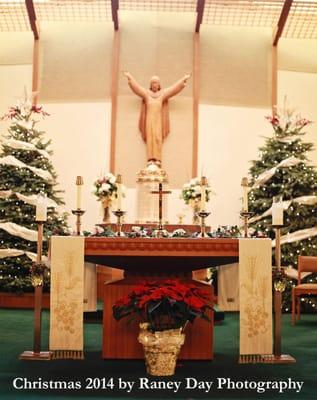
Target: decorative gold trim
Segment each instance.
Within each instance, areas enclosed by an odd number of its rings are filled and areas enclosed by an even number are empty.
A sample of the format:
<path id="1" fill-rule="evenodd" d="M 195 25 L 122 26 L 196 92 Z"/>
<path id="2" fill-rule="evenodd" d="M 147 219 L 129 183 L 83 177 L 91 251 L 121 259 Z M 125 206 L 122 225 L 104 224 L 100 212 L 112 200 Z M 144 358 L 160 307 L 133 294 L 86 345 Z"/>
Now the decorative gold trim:
<path id="1" fill-rule="evenodd" d="M 84 352 L 79 350 L 54 350 L 52 355 L 52 359 L 84 359 Z"/>
<path id="2" fill-rule="evenodd" d="M 294 363 L 297 361 L 292 356 L 286 355 L 282 355 L 278 357 L 273 354 L 255 355 L 249 354 L 251 355 L 240 355 L 239 358 L 239 363 L 242 364 L 250 364 L 250 363 L 254 364 L 258 363 L 273 364 L 285 364 Z"/>
<path id="3" fill-rule="evenodd" d="M 168 183 L 168 176 L 166 172 L 155 162 L 149 161 L 147 167 L 139 171 L 137 175 L 137 183 L 150 182 Z"/>

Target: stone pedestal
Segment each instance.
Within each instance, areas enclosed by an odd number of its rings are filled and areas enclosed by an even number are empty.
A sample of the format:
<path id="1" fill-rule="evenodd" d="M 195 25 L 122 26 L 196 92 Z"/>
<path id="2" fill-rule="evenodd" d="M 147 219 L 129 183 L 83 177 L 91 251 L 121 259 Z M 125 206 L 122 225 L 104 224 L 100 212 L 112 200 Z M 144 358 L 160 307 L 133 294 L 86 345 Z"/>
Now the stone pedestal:
<path id="1" fill-rule="evenodd" d="M 153 191 L 158 191 L 159 183 L 163 183 L 163 190 L 168 189 L 168 177 L 166 172 L 157 164 L 153 162 L 148 162 L 148 166 L 140 171 L 137 176 L 137 214 L 136 223 L 158 223 L 159 203 L 158 195 L 150 193 Z M 163 196 L 163 222 L 167 224 L 167 207 L 168 195 Z"/>

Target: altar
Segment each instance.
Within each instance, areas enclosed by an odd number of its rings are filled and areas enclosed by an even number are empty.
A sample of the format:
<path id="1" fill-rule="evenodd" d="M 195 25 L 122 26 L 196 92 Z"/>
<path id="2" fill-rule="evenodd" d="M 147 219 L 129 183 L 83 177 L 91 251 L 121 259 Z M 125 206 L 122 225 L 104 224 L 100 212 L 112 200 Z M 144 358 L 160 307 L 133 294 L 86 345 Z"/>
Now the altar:
<path id="1" fill-rule="evenodd" d="M 124 270 L 124 279 L 105 284 L 104 295 L 103 345 L 102 356 L 108 359 L 132 359 L 143 358 L 142 350 L 136 339 L 138 330 L 137 325 L 127 325 L 126 321 L 115 321 L 112 315 L 112 306 L 117 299 L 130 291 L 135 284 L 145 279 L 161 280 L 167 277 L 178 278 L 193 282 L 208 291 L 211 300 L 213 299 L 212 286 L 192 279 L 192 272 L 199 269 L 224 265 L 239 260 L 239 272 L 240 304 L 240 357 L 272 354 L 272 303 L 271 270 L 271 241 L 267 239 L 216 239 L 206 238 L 202 239 L 184 238 L 142 238 L 68 237 L 52 237 L 52 305 L 51 310 L 58 309 L 58 302 L 70 285 L 66 282 L 63 288 L 63 280 L 59 276 L 65 269 L 65 262 L 69 272 L 73 269 L 78 271 L 84 268 L 84 259 L 91 263 L 108 266 Z M 180 359 L 213 360 L 213 324 L 197 320 L 186 331 L 186 342 L 180 355 Z M 78 331 L 68 332 L 60 332 L 60 324 L 58 334 L 62 333 L 62 341 L 65 341 L 65 335 L 78 335 Z M 57 351 L 59 344 L 51 339 L 50 350 Z M 66 347 L 72 346 L 70 337 Z M 261 316 L 260 325 L 256 320 L 259 315 Z M 77 283 L 82 273 L 73 281 Z M 58 324 L 51 322 L 51 329 Z M 83 347 L 83 336 L 80 340 Z M 73 313 L 77 307 L 73 307 Z"/>

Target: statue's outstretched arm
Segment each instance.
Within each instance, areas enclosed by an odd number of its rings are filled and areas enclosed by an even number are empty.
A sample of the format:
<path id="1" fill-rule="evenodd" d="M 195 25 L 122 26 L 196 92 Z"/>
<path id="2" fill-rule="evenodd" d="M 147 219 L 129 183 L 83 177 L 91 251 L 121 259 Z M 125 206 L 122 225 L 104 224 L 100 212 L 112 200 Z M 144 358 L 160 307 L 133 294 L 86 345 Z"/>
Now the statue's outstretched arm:
<path id="1" fill-rule="evenodd" d="M 170 87 L 165 89 L 164 92 L 163 96 L 164 100 L 166 100 L 171 97 L 177 94 L 182 90 L 185 88 L 187 82 L 191 75 L 190 74 L 186 74 L 186 75 Z"/>
<path id="2" fill-rule="evenodd" d="M 124 71 L 123 73 L 124 75 L 127 79 L 130 87 L 135 94 L 145 99 L 146 95 L 146 91 L 132 76 L 129 72 Z"/>

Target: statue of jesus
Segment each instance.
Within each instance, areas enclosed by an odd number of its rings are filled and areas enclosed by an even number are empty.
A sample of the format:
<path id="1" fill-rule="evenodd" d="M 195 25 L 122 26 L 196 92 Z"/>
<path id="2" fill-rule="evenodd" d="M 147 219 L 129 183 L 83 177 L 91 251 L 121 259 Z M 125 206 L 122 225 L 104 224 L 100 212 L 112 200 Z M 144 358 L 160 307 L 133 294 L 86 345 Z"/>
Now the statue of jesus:
<path id="1" fill-rule="evenodd" d="M 128 79 L 129 86 L 135 94 L 139 96 L 143 99 L 139 122 L 139 128 L 143 139 L 147 145 L 147 158 L 148 162 L 154 162 L 160 166 L 161 162 L 162 145 L 163 141 L 167 136 L 169 131 L 168 99 L 182 91 L 191 75 L 187 74 L 170 87 L 165 89 L 161 89 L 160 78 L 157 76 L 153 76 L 150 81 L 150 85 L 149 89 L 143 88 L 132 76 L 129 72 L 124 72 L 124 76 Z"/>

